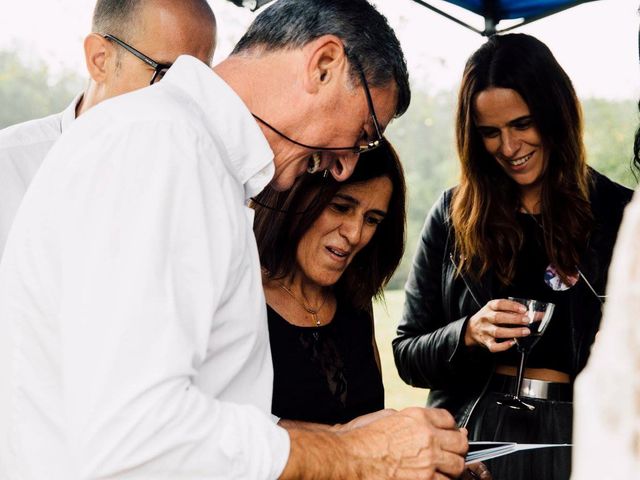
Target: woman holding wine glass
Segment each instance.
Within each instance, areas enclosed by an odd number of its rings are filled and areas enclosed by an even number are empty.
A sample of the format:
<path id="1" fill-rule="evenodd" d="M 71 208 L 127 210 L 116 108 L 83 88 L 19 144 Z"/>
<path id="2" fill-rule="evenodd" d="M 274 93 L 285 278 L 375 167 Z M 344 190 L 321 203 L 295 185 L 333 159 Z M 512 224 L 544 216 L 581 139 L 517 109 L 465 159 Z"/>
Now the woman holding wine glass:
<path id="1" fill-rule="evenodd" d="M 427 404 L 448 409 L 461 425 L 469 429 L 470 439 L 538 443 L 571 443 L 572 381 L 584 366 L 599 325 L 607 271 L 622 212 L 633 193 L 587 166 L 583 144 L 581 108 L 570 80 L 544 43 L 523 33 L 490 37 L 467 61 L 460 88 L 456 118 L 456 133 L 461 173 L 459 186 L 445 192 L 427 216 L 407 285 L 405 307 L 394 344 L 395 361 L 401 376 L 410 385 L 431 388 Z M 567 447 L 517 453 L 487 462 L 495 479 L 569 479 L 571 451 Z M 536 315 L 526 300 L 555 305 L 542 331 L 539 321 L 545 314 Z M 523 340 L 537 334 L 537 342 Z"/>

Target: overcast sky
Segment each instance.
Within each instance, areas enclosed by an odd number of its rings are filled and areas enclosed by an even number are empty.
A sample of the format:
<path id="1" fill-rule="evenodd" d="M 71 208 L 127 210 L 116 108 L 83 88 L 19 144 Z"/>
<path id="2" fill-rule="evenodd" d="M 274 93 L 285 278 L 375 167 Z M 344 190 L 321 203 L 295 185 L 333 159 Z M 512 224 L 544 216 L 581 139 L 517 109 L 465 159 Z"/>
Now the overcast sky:
<path id="1" fill-rule="evenodd" d="M 549 46 L 572 79 L 580 97 L 637 98 L 640 94 L 640 71 L 638 59 L 638 2 L 634 0 L 600 0 L 581 5 L 516 30 L 537 36 Z M 89 30 L 93 0 L 23 0 L 12 2 L 5 0 L 1 9 L 0 48 L 17 48 L 28 58 L 41 58 L 47 61 L 55 73 L 63 69 L 73 70 L 85 75 L 81 47 L 83 38 Z M 374 2 L 387 17 L 399 36 L 407 57 L 413 81 L 434 90 L 452 87 L 458 83 L 465 60 L 484 40 L 481 36 L 464 28 L 409 0 L 375 0 Z M 214 61 L 218 61 L 225 57 L 253 17 L 254 13 L 237 7 L 225 0 L 210 0 L 219 24 L 219 46 Z M 482 30 L 483 19 L 439 0 L 429 0 L 432 4 L 457 14 L 461 13 L 466 21 Z"/>

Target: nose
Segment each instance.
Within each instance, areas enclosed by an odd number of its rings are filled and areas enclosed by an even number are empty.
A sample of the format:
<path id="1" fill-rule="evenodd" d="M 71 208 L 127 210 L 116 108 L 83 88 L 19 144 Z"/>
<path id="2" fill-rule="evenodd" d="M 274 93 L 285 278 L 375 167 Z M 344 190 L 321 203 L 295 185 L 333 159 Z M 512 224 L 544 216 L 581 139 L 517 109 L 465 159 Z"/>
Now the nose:
<path id="1" fill-rule="evenodd" d="M 501 139 L 500 152 L 502 156 L 509 158 L 513 157 L 518 151 L 520 147 L 521 143 L 518 136 L 507 130 L 501 134 Z"/>
<path id="2" fill-rule="evenodd" d="M 357 218 L 357 215 L 351 215 L 344 218 L 339 230 L 339 232 L 348 242 L 351 246 L 355 246 L 359 243 L 362 237 L 362 229 L 363 225 L 361 221 Z"/>
<path id="3" fill-rule="evenodd" d="M 343 181 L 349 178 L 353 172 L 358 161 L 359 153 L 350 152 L 339 155 L 330 168 L 330 171 L 335 180 L 339 181 Z"/>

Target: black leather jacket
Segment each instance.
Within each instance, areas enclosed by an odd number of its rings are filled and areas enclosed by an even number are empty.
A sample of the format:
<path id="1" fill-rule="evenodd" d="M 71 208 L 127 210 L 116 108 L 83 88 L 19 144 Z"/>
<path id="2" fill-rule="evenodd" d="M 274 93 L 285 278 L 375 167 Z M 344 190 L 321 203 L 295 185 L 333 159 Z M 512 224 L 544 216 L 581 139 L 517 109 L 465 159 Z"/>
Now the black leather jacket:
<path id="1" fill-rule="evenodd" d="M 424 225 L 412 268 L 405 288 L 406 298 L 403 314 L 393 346 L 396 365 L 402 379 L 410 385 L 431 389 L 427 402 L 429 406 L 444 408 L 451 412 L 462 427 L 466 424 L 477 402 L 485 392 L 494 370 L 493 354 L 483 348 L 469 348 L 464 345 L 464 336 L 467 320 L 495 296 L 490 272 L 479 282 L 474 282 L 467 277 L 456 275 L 456 260 L 453 256 L 454 234 L 449 216 L 449 207 L 453 189 L 445 192 L 431 210 Z M 590 199 L 595 224 L 586 254 L 579 265 L 580 270 L 599 295 L 604 295 L 607 274 L 614 244 L 624 208 L 631 198 L 633 192 L 591 169 L 592 180 Z M 584 368 L 601 319 L 601 303 L 585 282 L 581 281 L 575 286 L 570 307 L 570 316 L 572 367 L 570 374 L 573 378 Z"/>

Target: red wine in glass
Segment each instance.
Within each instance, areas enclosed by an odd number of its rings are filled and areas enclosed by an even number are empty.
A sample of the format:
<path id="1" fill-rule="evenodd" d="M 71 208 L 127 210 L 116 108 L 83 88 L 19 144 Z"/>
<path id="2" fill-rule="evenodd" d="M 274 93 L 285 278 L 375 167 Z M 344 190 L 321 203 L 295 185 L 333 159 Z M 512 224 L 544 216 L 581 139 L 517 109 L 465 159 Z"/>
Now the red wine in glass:
<path id="1" fill-rule="evenodd" d="M 508 299 L 522 304 L 527 307 L 527 311 L 526 315 L 529 319 L 528 327 L 531 333 L 528 336 L 515 339 L 517 348 L 521 355 L 518 369 L 516 386 L 513 394 L 505 395 L 502 399 L 497 401 L 498 404 L 511 408 L 521 410 L 535 410 L 534 406 L 524 402 L 519 397 L 526 360 L 528 354 L 541 338 L 550 322 L 555 306 L 553 303 L 543 302 L 531 299 L 526 299 L 510 297 Z"/>

